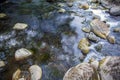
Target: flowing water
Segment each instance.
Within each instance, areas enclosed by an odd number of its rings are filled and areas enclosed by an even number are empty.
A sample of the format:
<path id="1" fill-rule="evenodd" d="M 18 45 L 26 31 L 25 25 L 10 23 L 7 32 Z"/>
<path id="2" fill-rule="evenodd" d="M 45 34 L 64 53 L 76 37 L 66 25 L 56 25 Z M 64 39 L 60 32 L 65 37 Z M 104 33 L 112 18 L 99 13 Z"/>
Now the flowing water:
<path id="1" fill-rule="evenodd" d="M 108 43 L 106 40 L 102 40 L 98 43 L 93 43 L 90 47 L 91 49 L 89 54 L 85 57 L 78 48 L 78 44 L 80 40 L 81 39 L 85 37 L 85 33 L 80 29 L 84 26 L 89 26 L 89 22 L 93 19 L 94 15 L 99 15 L 102 21 L 108 19 L 108 24 L 110 24 L 112 30 L 112 27 L 120 25 L 119 22 L 120 22 L 120 18 L 112 16 L 111 16 L 107 13 L 104 12 L 106 11 L 96 10 L 91 9 L 87 10 L 79 9 L 78 6 L 80 2 L 80 1 L 77 0 L 73 2 L 74 6 L 69 8 L 66 4 L 62 7 L 66 9 L 66 13 L 60 13 L 56 12 L 60 9 L 60 6 L 55 3 L 49 3 L 43 0 L 33 0 L 32 2 L 22 0 L 17 1 L 15 0 L 9 0 L 12 2 L 3 5 L 1 13 L 2 12 L 6 13 L 9 17 L 7 20 L 0 20 L 0 25 L 1 23 L 0 30 L 0 60 L 1 60 L 5 61 L 6 65 L 5 69 L 0 69 L 0 80 L 11 80 L 12 78 L 12 74 L 19 68 L 22 70 L 24 75 L 28 75 L 28 69 L 30 65 L 37 64 L 41 67 L 43 72 L 42 79 L 43 80 L 62 80 L 63 77 L 66 71 L 71 67 L 82 62 L 83 61 L 88 62 L 88 60 L 92 57 L 93 57 L 98 60 L 102 58 L 107 55 L 113 55 L 120 56 L 120 50 L 119 39 L 120 41 L 119 35 L 120 33 L 113 33 L 111 30 L 111 34 L 115 36 L 117 43 L 112 48 L 113 44 Z M 26 60 L 17 62 L 14 58 L 15 51 L 21 48 L 25 48 L 32 51 L 35 54 Z M 21 31 L 13 30 L 13 28 L 14 24 L 19 22 L 26 23 L 30 26 L 26 29 Z M 99 44 L 99 43 L 103 45 L 103 47 L 101 52 L 97 52 L 94 48 L 95 45 Z"/>

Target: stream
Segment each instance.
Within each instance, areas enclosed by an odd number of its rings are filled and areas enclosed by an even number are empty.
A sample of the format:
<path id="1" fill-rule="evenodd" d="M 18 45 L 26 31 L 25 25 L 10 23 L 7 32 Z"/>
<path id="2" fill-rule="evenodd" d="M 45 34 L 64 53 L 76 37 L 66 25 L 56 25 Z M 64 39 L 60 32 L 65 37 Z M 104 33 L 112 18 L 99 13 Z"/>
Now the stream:
<path id="1" fill-rule="evenodd" d="M 66 3 L 65 2 L 49 3 L 44 0 L 33 0 L 32 2 L 28 2 L 24 0 L 20 0 L 18 1 L 14 0 L 10 0 L 10 2 L 6 4 L 4 4 L 1 8 L 1 12 L 2 12 L 6 13 L 9 17 L 8 19 L 4 20 L 0 20 L 0 60 L 4 61 L 6 64 L 5 70 L 0 68 L 0 80 L 12 80 L 12 76 L 15 71 L 19 68 L 24 72 L 21 72 L 25 75 L 29 74 L 28 73 L 27 71 L 30 65 L 36 64 L 40 66 L 41 67 L 43 72 L 41 80 L 62 80 L 65 73 L 69 68 L 78 64 L 84 61 L 84 62 L 88 62 L 92 58 L 99 60 L 105 57 L 106 56 L 120 56 L 120 33 L 115 33 L 112 31 L 114 27 L 119 26 L 120 26 L 120 17 L 111 16 L 106 10 L 98 9 L 92 9 L 91 6 L 88 10 L 84 10 L 77 7 L 82 2 L 79 0 L 75 0 L 72 7 L 68 7 Z M 115 44 L 111 44 L 106 40 L 102 39 L 97 43 L 91 42 L 92 44 L 90 47 L 90 52 L 86 56 L 82 54 L 82 53 L 78 47 L 79 40 L 85 37 L 85 33 L 80 29 L 85 26 L 89 26 L 89 22 L 94 18 L 94 14 L 100 17 L 102 21 L 107 21 L 106 23 L 110 25 L 110 34 L 114 36 L 115 36 L 116 42 Z M 16 50 L 20 49 L 21 48 L 25 48 L 32 51 L 34 53 L 33 56 L 29 57 L 30 58 L 23 60 L 25 61 L 15 61 L 15 59 L 14 55 Z M 19 22 L 28 24 L 29 26 L 27 29 L 23 30 L 13 30 L 14 23 L 15 24 Z M 59 13 L 58 11 L 61 7 L 58 3 L 61 3 L 65 5 L 63 6 L 62 7 L 67 11 L 64 13 Z M 102 49 L 99 53 L 94 47 L 99 44 L 102 44 Z M 90 1 L 89 4 L 91 5 Z"/>

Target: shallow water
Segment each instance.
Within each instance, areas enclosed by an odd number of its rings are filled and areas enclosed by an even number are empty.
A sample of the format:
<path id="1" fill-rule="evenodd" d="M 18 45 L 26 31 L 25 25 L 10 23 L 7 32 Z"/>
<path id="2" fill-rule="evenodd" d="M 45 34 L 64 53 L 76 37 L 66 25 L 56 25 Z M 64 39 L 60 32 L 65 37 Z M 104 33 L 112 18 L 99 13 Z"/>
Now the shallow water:
<path id="1" fill-rule="evenodd" d="M 85 59 L 83 58 L 85 57 L 78 48 L 78 44 L 80 40 L 84 37 L 85 37 L 85 33 L 82 32 L 81 28 L 85 26 L 88 26 L 90 21 L 93 19 L 93 13 L 100 16 L 98 11 L 89 9 L 85 11 L 77 7 L 79 4 L 81 2 L 76 0 L 74 3 L 74 6 L 70 8 L 65 5 L 64 8 L 68 11 L 65 13 L 59 13 L 57 12 L 60 7 L 56 5 L 58 4 L 56 3 L 48 3 L 43 0 L 44 1 L 34 0 L 32 1 L 34 2 L 25 2 L 24 0 L 20 0 L 19 4 L 16 0 L 10 0 L 14 3 L 11 3 L 7 4 L 2 7 L 2 12 L 6 13 L 9 17 L 9 19 L 3 21 L 3 20 L 0 21 L 3 25 L 0 28 L 0 60 L 2 60 L 6 62 L 6 67 L 4 70 L 0 70 L 0 80 L 11 80 L 12 78 L 12 74 L 17 70 L 15 69 L 20 68 L 22 70 L 24 75 L 28 75 L 28 69 L 30 65 L 37 64 L 42 67 L 43 74 L 42 76 L 42 80 L 62 80 L 63 77 L 66 71 L 71 67 L 83 61 L 88 62 L 91 57 L 93 57 L 98 60 L 102 58 L 107 55 L 115 55 L 119 56 L 120 50 L 120 45 L 116 43 L 114 49 L 108 48 L 109 47 L 113 45 L 109 43 L 105 40 L 101 40 L 102 44 L 105 44 L 101 52 L 97 52 L 93 47 L 99 43 L 94 43 L 90 46 L 91 50 L 89 54 L 87 55 Z M 19 62 L 15 61 L 14 56 L 16 50 L 22 48 L 24 48 L 23 47 L 30 50 L 34 53 L 34 55 L 27 59 Z M 109 19 L 108 23 L 113 26 L 117 26 L 119 22 L 119 18 L 112 17 L 107 13 L 100 11 L 100 15 L 102 12 L 101 18 L 102 20 L 107 19 Z M 22 31 L 17 31 L 12 29 L 15 23 L 16 23 L 19 22 L 27 23 L 29 26 L 28 28 Z M 112 33 L 110 33 L 116 36 L 117 38 L 118 43 L 119 42 L 119 38 L 118 34 Z"/>

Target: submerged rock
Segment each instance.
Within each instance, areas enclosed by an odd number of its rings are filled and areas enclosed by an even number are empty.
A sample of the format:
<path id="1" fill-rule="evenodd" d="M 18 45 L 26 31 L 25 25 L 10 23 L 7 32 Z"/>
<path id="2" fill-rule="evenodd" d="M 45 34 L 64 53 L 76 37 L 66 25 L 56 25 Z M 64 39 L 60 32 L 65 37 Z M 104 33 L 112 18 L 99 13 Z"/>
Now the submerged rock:
<path id="1" fill-rule="evenodd" d="M 78 45 L 78 49 L 79 47 L 81 51 L 85 54 L 89 53 L 89 45 L 90 45 L 89 41 L 85 38 L 81 39 Z"/>
<path id="2" fill-rule="evenodd" d="M 98 36 L 104 39 L 106 39 L 107 35 L 108 37 L 109 31 L 109 26 L 105 23 L 101 21 L 98 19 L 93 19 L 95 20 L 91 21 L 91 23 L 90 23 L 92 31 Z"/>
<path id="3" fill-rule="evenodd" d="M 112 44 L 116 43 L 115 42 L 115 37 L 113 36 L 107 36 L 107 40 Z"/>
<path id="4" fill-rule="evenodd" d="M 120 78 L 120 57 L 115 56 L 117 57 L 113 56 L 109 56 L 107 57 L 100 62 L 100 73 L 102 80 L 119 80 Z"/>
<path id="5" fill-rule="evenodd" d="M 20 74 L 21 74 L 21 70 L 19 69 L 17 69 L 13 75 L 12 78 L 12 80 L 19 80 Z"/>
<path id="6" fill-rule="evenodd" d="M 15 59 L 18 61 L 26 58 L 30 56 L 31 55 L 33 54 L 28 50 L 24 48 L 20 48 L 22 49 L 18 49 L 15 53 Z"/>
<path id="7" fill-rule="evenodd" d="M 120 6 L 115 6 L 110 9 L 110 14 L 116 16 L 120 16 Z"/>
<path id="8" fill-rule="evenodd" d="M 120 32 L 120 27 L 117 27 L 113 29 L 113 32 Z"/>
<path id="9" fill-rule="evenodd" d="M 13 28 L 13 29 L 18 30 L 23 30 L 28 27 L 28 24 L 22 23 L 16 23 Z"/>
<path id="10" fill-rule="evenodd" d="M 6 19 L 7 15 L 4 13 L 0 13 L 0 19 Z"/>
<path id="11" fill-rule="evenodd" d="M 63 80 L 99 80 L 98 76 L 95 75 L 99 75 L 97 73 L 95 74 L 93 67 L 88 63 L 80 63 L 82 64 L 78 64 L 77 66 L 71 68 L 66 72 L 64 77 Z"/>
<path id="12" fill-rule="evenodd" d="M 42 76 L 42 69 L 37 65 L 32 65 L 29 69 L 31 76 L 31 80 L 40 80 Z"/>

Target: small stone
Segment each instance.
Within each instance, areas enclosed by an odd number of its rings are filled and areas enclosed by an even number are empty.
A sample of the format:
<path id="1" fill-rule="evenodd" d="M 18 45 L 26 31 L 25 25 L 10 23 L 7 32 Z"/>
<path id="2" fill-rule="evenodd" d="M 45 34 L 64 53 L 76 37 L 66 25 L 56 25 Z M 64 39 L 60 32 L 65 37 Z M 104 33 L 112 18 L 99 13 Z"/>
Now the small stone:
<path id="1" fill-rule="evenodd" d="M 13 28 L 13 29 L 18 30 L 23 30 L 28 27 L 28 25 L 24 23 L 16 23 Z"/>
<path id="2" fill-rule="evenodd" d="M 103 45 L 99 43 L 95 46 L 96 51 L 99 51 L 100 52 L 102 48 Z"/>
<path id="3" fill-rule="evenodd" d="M 63 7 L 66 6 L 62 3 L 59 3 L 58 5 L 59 7 Z"/>
<path id="4" fill-rule="evenodd" d="M 7 16 L 5 13 L 0 13 L 0 19 L 5 19 Z"/>
<path id="5" fill-rule="evenodd" d="M 83 27 L 82 30 L 83 31 L 87 33 L 91 32 L 90 31 L 90 28 L 86 27 Z"/>
<path id="6" fill-rule="evenodd" d="M 113 32 L 120 32 L 120 27 L 117 27 L 113 29 Z"/>
<path id="7" fill-rule="evenodd" d="M 12 80 L 19 80 L 20 74 L 21 74 L 21 70 L 19 69 L 18 68 L 14 74 L 13 73 Z"/>
<path id="8" fill-rule="evenodd" d="M 79 8 L 85 9 L 83 10 L 89 9 L 89 7 L 88 3 L 83 3 L 85 4 L 81 4 Z"/>
<path id="9" fill-rule="evenodd" d="M 72 7 L 73 5 L 73 3 L 71 2 L 69 2 L 67 3 L 68 7 Z"/>
<path id="10" fill-rule="evenodd" d="M 57 11 L 60 13 L 65 13 L 66 11 L 66 10 L 62 8 Z"/>
<path id="11" fill-rule="evenodd" d="M 31 80 L 40 80 L 42 76 L 42 69 L 37 65 L 32 65 L 29 69 L 29 70 L 31 74 Z"/>
<path id="12" fill-rule="evenodd" d="M 15 58 L 17 61 L 22 60 L 30 56 L 31 55 L 33 54 L 28 50 L 24 48 L 20 48 L 22 49 L 18 49 L 15 53 Z"/>
<path id="13" fill-rule="evenodd" d="M 90 40 L 94 42 L 98 42 L 100 40 L 94 33 L 91 32 L 85 36 Z"/>
<path id="14" fill-rule="evenodd" d="M 4 61 L 0 61 L 0 68 L 5 66 L 5 65 Z"/>
<path id="15" fill-rule="evenodd" d="M 90 0 L 91 3 L 97 3 L 99 1 L 97 0 Z"/>
<path id="16" fill-rule="evenodd" d="M 85 54 L 89 53 L 89 45 L 90 45 L 89 41 L 85 38 L 81 39 L 78 45 L 78 49 L 79 47 L 81 51 Z"/>
<path id="17" fill-rule="evenodd" d="M 107 39 L 111 44 L 114 44 L 115 42 L 115 37 L 113 36 L 108 36 Z"/>
<path id="18" fill-rule="evenodd" d="M 19 78 L 21 79 L 17 79 L 20 80 L 27 80 L 24 78 Z"/>

